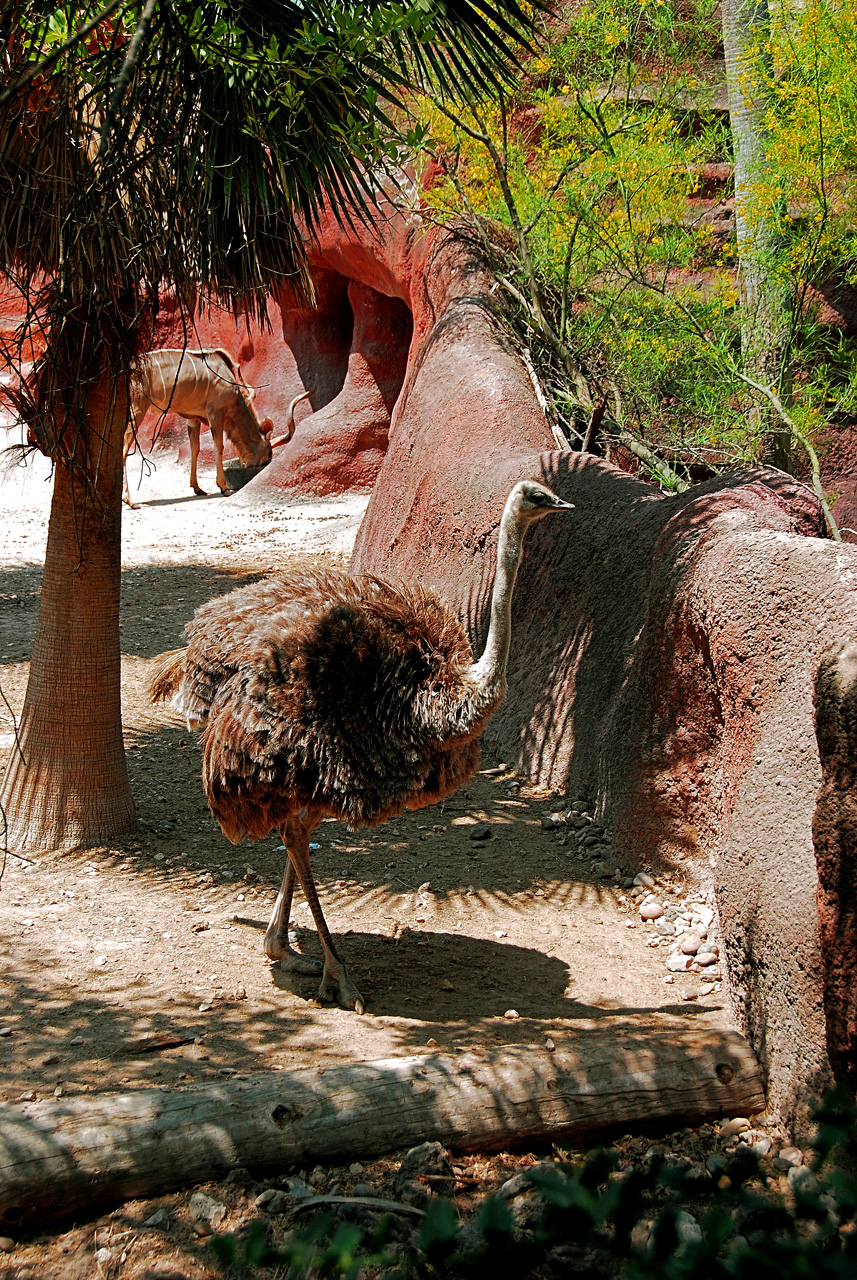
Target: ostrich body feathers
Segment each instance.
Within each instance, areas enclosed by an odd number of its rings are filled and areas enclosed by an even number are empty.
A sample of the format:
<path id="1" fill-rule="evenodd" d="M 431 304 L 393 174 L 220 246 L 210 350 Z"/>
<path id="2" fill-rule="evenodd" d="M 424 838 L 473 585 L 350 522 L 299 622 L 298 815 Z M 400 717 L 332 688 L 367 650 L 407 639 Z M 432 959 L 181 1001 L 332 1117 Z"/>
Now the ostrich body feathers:
<path id="1" fill-rule="evenodd" d="M 471 677 L 472 652 L 465 630 L 450 609 L 431 592 L 362 575 L 325 571 L 308 571 L 269 578 L 203 605 L 186 628 L 188 647 L 165 655 L 150 687 L 153 701 L 170 699 L 191 726 L 202 726 L 203 784 L 211 810 L 228 839 L 261 838 L 300 811 L 343 818 L 350 826 L 377 825 L 404 809 L 429 805 L 465 783 L 477 769 L 480 732 L 503 696 L 504 684 L 480 690 Z"/>

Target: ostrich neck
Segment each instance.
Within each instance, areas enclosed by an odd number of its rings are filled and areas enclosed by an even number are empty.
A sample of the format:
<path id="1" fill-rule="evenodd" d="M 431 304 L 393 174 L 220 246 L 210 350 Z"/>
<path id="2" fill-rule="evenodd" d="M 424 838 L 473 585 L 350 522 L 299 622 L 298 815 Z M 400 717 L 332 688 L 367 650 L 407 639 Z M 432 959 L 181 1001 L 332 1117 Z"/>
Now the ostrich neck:
<path id="1" fill-rule="evenodd" d="M 497 567 L 492 596 L 489 631 L 482 657 L 471 667 L 471 679 L 481 692 L 489 696 L 495 693 L 501 697 L 505 686 L 505 676 L 511 637 L 511 601 L 522 552 L 524 528 L 517 520 L 508 518 L 504 513 L 498 540 Z"/>

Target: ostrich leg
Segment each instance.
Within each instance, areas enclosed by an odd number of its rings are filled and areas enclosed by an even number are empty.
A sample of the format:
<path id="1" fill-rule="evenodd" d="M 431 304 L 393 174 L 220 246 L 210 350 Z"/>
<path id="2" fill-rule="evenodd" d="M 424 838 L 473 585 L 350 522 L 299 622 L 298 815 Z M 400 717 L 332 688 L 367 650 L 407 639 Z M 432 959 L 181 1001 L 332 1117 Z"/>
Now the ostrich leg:
<path id="1" fill-rule="evenodd" d="M 304 974 L 321 974 L 323 969 L 322 963 L 316 959 L 304 956 L 295 951 L 289 944 L 289 921 L 290 911 L 296 877 L 295 869 L 291 859 L 287 858 L 281 887 L 273 909 L 265 936 L 265 953 L 269 960 L 278 961 L 284 970 Z"/>
<path id="2" fill-rule="evenodd" d="M 364 1013 L 364 1000 L 348 977 L 345 964 L 337 954 L 322 911 L 310 865 L 309 846 L 309 837 L 316 824 L 307 828 L 298 816 L 292 815 L 280 830 L 291 863 L 298 877 L 314 919 L 324 953 L 324 971 L 318 994 L 322 1002 L 336 1002 L 343 1008 Z M 288 874 L 284 879 L 284 890 L 287 886 Z"/>

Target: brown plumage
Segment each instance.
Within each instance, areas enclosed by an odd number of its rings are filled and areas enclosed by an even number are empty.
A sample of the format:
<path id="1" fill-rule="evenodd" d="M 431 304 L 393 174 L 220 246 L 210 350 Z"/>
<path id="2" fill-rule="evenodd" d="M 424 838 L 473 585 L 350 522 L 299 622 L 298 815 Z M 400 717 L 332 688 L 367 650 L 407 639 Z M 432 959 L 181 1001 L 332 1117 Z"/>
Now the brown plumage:
<path id="1" fill-rule="evenodd" d="M 522 481 L 511 493 L 502 520 L 489 636 L 482 659 L 475 664 L 463 625 L 442 601 L 427 590 L 339 572 L 311 571 L 273 577 L 202 605 L 187 628 L 188 647 L 164 655 L 150 686 L 152 701 L 170 699 L 191 726 L 202 726 L 203 784 L 211 810 L 229 840 L 260 839 L 279 827 L 290 858 L 266 936 L 266 953 L 290 969 L 306 972 L 322 968 L 288 946 L 288 916 L 296 872 L 314 915 L 325 953 L 321 994 L 362 1012 L 363 1004 L 334 948 L 321 911 L 309 864 L 309 835 L 326 815 L 346 820 L 352 827 L 378 824 L 405 808 L 415 809 L 434 802 L 469 780 L 477 766 L 481 731 L 504 695 L 509 636 L 509 606 L 526 526 L 550 511 L 570 508 L 539 483 Z"/>

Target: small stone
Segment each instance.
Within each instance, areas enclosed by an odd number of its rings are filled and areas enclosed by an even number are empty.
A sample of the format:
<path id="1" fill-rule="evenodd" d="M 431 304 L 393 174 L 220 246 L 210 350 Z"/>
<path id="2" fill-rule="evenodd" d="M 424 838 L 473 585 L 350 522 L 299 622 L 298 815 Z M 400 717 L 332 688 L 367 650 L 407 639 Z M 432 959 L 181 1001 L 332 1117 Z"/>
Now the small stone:
<path id="1" fill-rule="evenodd" d="M 273 1216 L 284 1212 L 288 1203 L 288 1196 L 282 1191 L 273 1189 L 269 1189 L 254 1200 L 255 1207 L 260 1209 Z"/>
<path id="2" fill-rule="evenodd" d="M 696 963 L 704 968 L 715 965 L 718 961 L 718 956 L 710 952 L 700 952 L 702 951 L 696 953 Z"/>
<path id="3" fill-rule="evenodd" d="M 633 889 L 635 886 L 635 881 L 633 877 L 626 877 L 623 882 L 623 888 L 627 890 Z"/>
<path id="4" fill-rule="evenodd" d="M 695 956 L 702 942 L 701 938 L 695 933 L 691 931 L 682 935 L 680 943 L 680 949 L 683 954 L 691 955 Z"/>
<path id="5" fill-rule="evenodd" d="M 805 1166 L 793 1166 L 788 1171 L 787 1177 L 790 1188 L 794 1191 L 799 1191 L 804 1194 L 812 1194 L 818 1190 L 818 1181 L 812 1170 Z"/>
<path id="6" fill-rule="evenodd" d="M 357 1177 L 365 1172 L 364 1166 L 358 1162 L 350 1164 L 349 1173 L 352 1177 Z"/>
<path id="7" fill-rule="evenodd" d="M 202 1013 L 210 1011 L 213 1007 L 213 1004 L 210 1002 L 206 1002 L 198 1006 L 198 1011 Z"/>
<path id="8" fill-rule="evenodd" d="M 112 1262 L 113 1256 L 112 1252 L 109 1248 L 103 1247 L 97 1250 L 94 1256 L 95 1262 L 101 1267 L 106 1267 Z"/>
<path id="9" fill-rule="evenodd" d="M 735 1117 L 722 1124 L 720 1128 L 720 1135 L 721 1139 L 726 1139 L 740 1134 L 750 1129 L 751 1127 L 749 1120 L 743 1117 Z"/>
<path id="10" fill-rule="evenodd" d="M 676 931 L 673 923 L 661 917 L 656 920 L 655 925 L 656 932 L 663 937 L 669 937 L 674 936 Z"/>
<path id="11" fill-rule="evenodd" d="M 353 1188 L 352 1194 L 356 1196 L 372 1198 L 378 1198 L 378 1190 L 366 1182 L 358 1182 Z"/>
<path id="12" fill-rule="evenodd" d="M 166 1229 L 169 1223 L 169 1219 L 168 1215 L 164 1209 L 159 1209 L 143 1222 L 143 1227 L 162 1228 Z"/>
<path id="13" fill-rule="evenodd" d="M 580 814 L 570 810 L 564 814 L 564 821 L 566 826 L 576 830 L 582 830 L 589 827 L 589 820 Z"/>
<path id="14" fill-rule="evenodd" d="M 680 1244 L 701 1241 L 703 1238 L 703 1232 L 697 1220 L 685 1210 L 678 1209 L 675 1216 L 675 1226 Z"/>
<path id="15" fill-rule="evenodd" d="M 47 1066 L 54 1065 L 60 1061 L 60 1055 L 56 1053 L 51 1053 L 42 1059 L 42 1065 Z"/>
<path id="16" fill-rule="evenodd" d="M 556 1043 L 549 1037 L 545 1037 L 545 1047 L 548 1052 L 554 1052 L 556 1048 Z"/>
<path id="17" fill-rule="evenodd" d="M 751 1144 L 751 1149 L 760 1157 L 764 1157 L 768 1155 L 772 1148 L 772 1140 L 767 1136 L 763 1136 Z"/>
<path id="18" fill-rule="evenodd" d="M 13 1028 L 10 1026 L 2 1026 L 0 1029 L 0 1038 L 12 1036 L 13 1032 Z"/>
<path id="19" fill-rule="evenodd" d="M 666 967 L 672 972 L 685 972 L 689 969 L 692 962 L 692 957 L 678 953 L 677 952 L 676 954 L 669 956 L 666 962 Z"/>
<path id="20" fill-rule="evenodd" d="M 681 992 L 681 999 L 687 1002 L 696 1000 L 699 997 L 700 993 L 698 988 L 684 988 Z"/>
<path id="21" fill-rule="evenodd" d="M 717 943 L 712 941 L 703 941 L 700 947 L 700 953 L 710 953 L 716 956 L 719 955 L 719 947 Z"/>
<path id="22" fill-rule="evenodd" d="M 542 828 L 546 830 L 555 830 L 565 825 L 565 820 L 563 814 L 558 812 L 542 815 L 541 820 Z"/>
<path id="23" fill-rule="evenodd" d="M 483 823 L 471 828 L 469 834 L 470 840 L 482 842 L 487 841 L 493 838 L 493 832 L 491 827 L 488 823 Z"/>
<path id="24" fill-rule="evenodd" d="M 651 888 L 654 887 L 656 882 L 654 878 L 647 873 L 641 872 L 634 877 L 633 881 L 633 885 Z"/>
<path id="25" fill-rule="evenodd" d="M 504 1014 L 504 1018 L 511 1020 L 519 1019 L 520 1015 L 517 1010 L 513 1009 L 508 1009 Z"/>
<path id="26" fill-rule="evenodd" d="M 777 1157 L 774 1160 L 775 1167 L 781 1170 L 797 1167 L 803 1164 L 803 1152 L 792 1146 L 785 1146 L 780 1149 Z"/>
<path id="27" fill-rule="evenodd" d="M 728 1161 L 721 1155 L 713 1154 L 706 1157 L 705 1166 L 709 1173 L 716 1178 L 726 1173 L 728 1166 Z"/>
<path id="28" fill-rule="evenodd" d="M 84 1036 L 78 1035 L 73 1037 L 68 1041 L 69 1045 L 73 1046 L 82 1045 L 84 1042 Z"/>
<path id="29" fill-rule="evenodd" d="M 426 1042 L 426 1047 L 437 1047 L 437 1040 L 433 1037 L 429 1037 Z"/>
<path id="30" fill-rule="evenodd" d="M 189 1206 L 191 1216 L 195 1221 L 204 1223 L 213 1228 L 219 1225 L 225 1217 L 227 1212 L 226 1206 L 202 1192 L 197 1192 L 190 1197 Z"/>
<path id="31" fill-rule="evenodd" d="M 711 995 L 715 990 L 715 984 L 710 982 L 700 985 L 698 994 L 701 998 Z"/>
<path id="32" fill-rule="evenodd" d="M 286 1188 L 292 1198 L 299 1201 L 309 1199 L 313 1193 L 302 1179 L 294 1177 L 289 1177 L 284 1180 Z"/>
<path id="33" fill-rule="evenodd" d="M 0 1236 L 0 1252 L 7 1253 L 12 1253 L 15 1247 L 15 1243 L 13 1239 L 5 1236 Z"/>
<path id="34" fill-rule="evenodd" d="M 321 1189 L 326 1187 L 328 1179 L 326 1170 L 322 1166 L 318 1165 L 312 1171 L 308 1180 L 310 1186 L 316 1189 Z"/>
<path id="35" fill-rule="evenodd" d="M 655 920 L 661 917 L 664 913 L 664 908 L 660 902 L 655 899 L 644 900 L 639 909 L 639 914 L 642 919 L 647 920 Z"/>
<path id="36" fill-rule="evenodd" d="M 525 1170 L 514 1175 L 501 1185 L 497 1193 L 502 1200 L 511 1200 L 522 1194 L 533 1190 L 534 1184 Z"/>
<path id="37" fill-rule="evenodd" d="M 34 1091 L 28 1091 L 23 1093 L 19 1097 L 18 1101 L 28 1102 L 35 1101 L 37 1096 Z"/>

